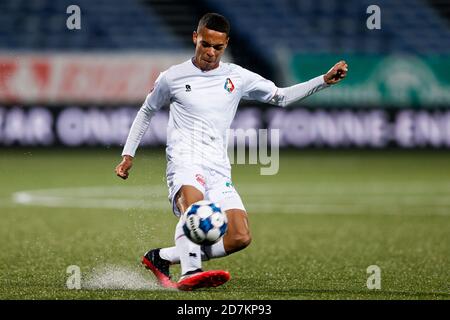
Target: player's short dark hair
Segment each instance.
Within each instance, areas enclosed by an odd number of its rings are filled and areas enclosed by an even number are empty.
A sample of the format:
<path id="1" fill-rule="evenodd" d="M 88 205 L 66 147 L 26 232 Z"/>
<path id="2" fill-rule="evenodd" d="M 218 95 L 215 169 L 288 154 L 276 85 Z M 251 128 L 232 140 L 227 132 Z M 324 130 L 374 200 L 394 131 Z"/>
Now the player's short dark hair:
<path id="1" fill-rule="evenodd" d="M 215 13 L 205 13 L 199 21 L 197 30 L 199 30 L 203 27 L 220 32 L 225 33 L 229 36 L 230 30 L 230 25 L 227 19 L 223 16 L 219 14 Z"/>

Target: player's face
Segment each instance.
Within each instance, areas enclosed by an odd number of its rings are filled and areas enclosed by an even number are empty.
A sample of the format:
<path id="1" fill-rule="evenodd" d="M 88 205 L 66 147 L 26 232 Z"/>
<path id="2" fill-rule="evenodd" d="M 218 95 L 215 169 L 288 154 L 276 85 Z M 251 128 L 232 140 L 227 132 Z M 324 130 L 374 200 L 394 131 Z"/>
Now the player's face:
<path id="1" fill-rule="evenodd" d="M 195 62 L 198 67 L 203 70 L 211 70 L 218 67 L 221 58 L 227 46 L 229 38 L 226 33 L 219 32 L 204 27 L 197 31 L 198 32 L 194 31 L 193 36 L 193 41 L 196 46 L 195 53 Z"/>

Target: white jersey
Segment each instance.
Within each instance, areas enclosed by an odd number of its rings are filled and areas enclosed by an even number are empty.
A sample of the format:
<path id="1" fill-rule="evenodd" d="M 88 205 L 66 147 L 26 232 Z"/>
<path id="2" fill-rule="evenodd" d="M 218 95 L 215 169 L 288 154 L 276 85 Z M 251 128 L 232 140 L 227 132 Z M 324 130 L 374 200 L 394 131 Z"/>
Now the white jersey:
<path id="1" fill-rule="evenodd" d="M 242 98 L 268 102 L 274 95 L 277 89 L 274 83 L 235 64 L 221 62 L 217 68 L 209 71 L 202 71 L 193 64 L 192 59 L 181 64 L 173 66 L 161 74 L 156 81 L 153 89 L 146 99 L 142 107 L 144 114 L 149 116 L 164 105 L 170 104 L 170 112 L 167 133 L 167 158 L 169 162 L 193 164 L 200 164 L 221 171 L 230 169 L 230 163 L 227 153 L 227 129 L 229 129 L 234 117 L 239 103 Z M 123 154 L 134 155 L 137 145 L 132 143 L 126 143 Z"/>
<path id="2" fill-rule="evenodd" d="M 287 88 L 277 88 L 274 83 L 253 72 L 234 64 L 221 62 L 217 68 L 207 71 L 203 71 L 195 66 L 191 59 L 183 63 L 171 67 L 160 74 L 134 121 L 122 154 L 134 156 L 139 143 L 149 124 L 153 113 L 165 105 L 170 104 L 170 113 L 167 131 L 167 146 L 166 150 L 169 167 L 188 166 L 198 164 L 211 169 L 228 174 L 231 166 L 227 153 L 228 138 L 227 134 L 241 99 L 256 100 L 262 102 L 268 102 L 283 106 L 295 100 L 303 98 L 325 87 L 323 75 L 302 84 Z"/>

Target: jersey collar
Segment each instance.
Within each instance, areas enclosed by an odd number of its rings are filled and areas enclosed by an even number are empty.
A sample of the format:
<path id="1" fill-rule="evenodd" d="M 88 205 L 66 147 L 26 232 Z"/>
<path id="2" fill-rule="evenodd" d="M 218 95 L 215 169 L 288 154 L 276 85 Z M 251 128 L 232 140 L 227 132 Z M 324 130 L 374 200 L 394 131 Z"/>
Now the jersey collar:
<path id="1" fill-rule="evenodd" d="M 196 57 L 192 57 L 190 60 L 192 66 L 199 72 L 203 74 L 207 74 L 205 73 L 211 74 L 219 72 L 222 68 L 222 61 L 219 62 L 219 66 L 217 68 L 210 70 L 204 71 L 197 67 L 194 63 L 194 58 Z"/>

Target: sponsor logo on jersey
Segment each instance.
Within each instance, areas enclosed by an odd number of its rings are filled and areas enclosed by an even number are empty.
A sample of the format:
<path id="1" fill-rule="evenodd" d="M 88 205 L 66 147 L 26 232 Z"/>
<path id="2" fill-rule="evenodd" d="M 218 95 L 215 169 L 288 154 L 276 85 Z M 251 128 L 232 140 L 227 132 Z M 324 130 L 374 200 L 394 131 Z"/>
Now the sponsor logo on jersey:
<path id="1" fill-rule="evenodd" d="M 228 189 L 227 190 L 223 190 L 222 193 L 224 195 L 230 194 L 229 195 L 236 193 L 235 192 L 234 185 L 231 181 L 227 181 L 225 184 L 225 185 Z"/>
<path id="2" fill-rule="evenodd" d="M 196 174 L 195 177 L 197 182 L 199 182 L 202 186 L 206 186 L 204 185 L 206 184 L 204 176 L 200 174 Z"/>
<path id="3" fill-rule="evenodd" d="M 191 91 L 191 87 L 188 83 L 187 85 L 185 85 L 186 90 L 184 91 L 189 92 Z"/>
<path id="4" fill-rule="evenodd" d="M 225 82 L 224 89 L 228 91 L 230 94 L 234 89 L 235 87 L 233 83 L 230 78 L 227 78 Z"/>

